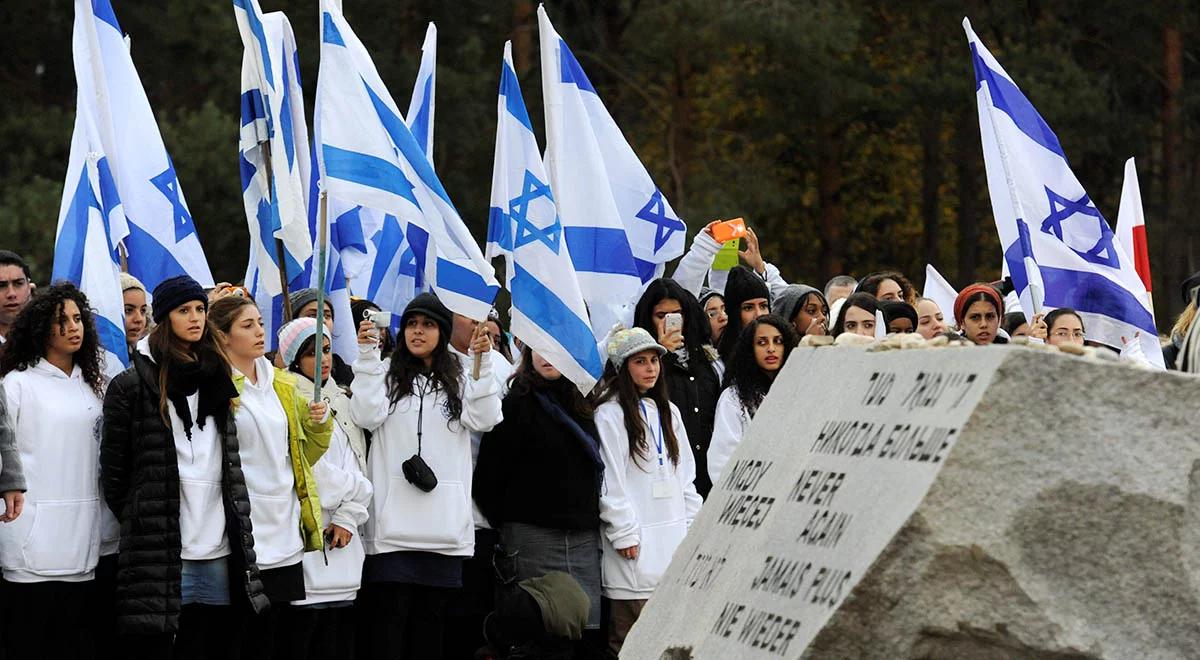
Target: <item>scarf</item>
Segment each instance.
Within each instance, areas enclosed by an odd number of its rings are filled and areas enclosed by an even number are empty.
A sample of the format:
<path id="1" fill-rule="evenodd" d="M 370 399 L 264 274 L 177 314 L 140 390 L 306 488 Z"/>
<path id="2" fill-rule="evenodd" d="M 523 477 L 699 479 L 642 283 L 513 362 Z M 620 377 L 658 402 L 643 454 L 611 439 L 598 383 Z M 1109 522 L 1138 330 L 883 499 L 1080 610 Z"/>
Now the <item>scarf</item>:
<path id="1" fill-rule="evenodd" d="M 542 409 L 555 421 L 567 429 L 581 444 L 595 469 L 596 485 L 600 486 L 603 480 L 604 463 L 600 455 L 598 440 L 591 434 L 585 431 L 567 412 L 560 403 L 542 391 L 534 390 L 534 394 Z"/>
<path id="2" fill-rule="evenodd" d="M 222 428 L 226 424 L 230 401 L 239 395 L 231 378 L 224 373 L 219 362 L 211 356 L 201 354 L 197 361 L 173 364 L 168 375 L 167 397 L 182 422 L 187 439 L 191 441 L 192 437 L 191 430 L 194 423 L 203 431 L 207 417 L 214 417 Z M 187 399 L 199 391 L 197 419 L 193 421 Z"/>

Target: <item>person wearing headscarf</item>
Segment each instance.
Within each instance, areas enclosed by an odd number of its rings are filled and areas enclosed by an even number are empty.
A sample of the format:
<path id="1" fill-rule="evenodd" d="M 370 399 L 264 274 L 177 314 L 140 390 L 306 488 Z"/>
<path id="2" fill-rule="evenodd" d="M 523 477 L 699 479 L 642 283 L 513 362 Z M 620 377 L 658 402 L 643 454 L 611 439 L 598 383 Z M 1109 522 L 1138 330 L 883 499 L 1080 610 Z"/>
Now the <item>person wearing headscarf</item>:
<path id="1" fill-rule="evenodd" d="M 884 317 L 886 334 L 909 333 L 917 332 L 918 316 L 916 310 L 906 302 L 888 300 L 890 301 L 880 301 L 879 307 Z"/>
<path id="2" fill-rule="evenodd" d="M 765 280 L 753 271 L 743 266 L 735 266 L 729 274 L 724 293 L 729 321 L 717 347 L 721 360 L 727 360 L 731 355 L 742 329 L 751 321 L 770 312 L 770 290 Z"/>
<path id="3" fill-rule="evenodd" d="M 802 284 L 791 284 L 786 287 L 776 296 L 771 305 L 772 312 L 792 324 L 798 336 L 815 335 L 813 336 L 826 335 L 828 331 L 830 309 L 821 290 Z"/>
<path id="4" fill-rule="evenodd" d="M 1008 341 L 999 334 L 1000 322 L 1004 315 L 1004 302 L 999 292 L 991 285 L 984 283 L 975 283 L 963 289 L 955 299 L 955 317 L 958 321 L 961 334 L 966 339 L 977 345 L 1004 344 Z"/>

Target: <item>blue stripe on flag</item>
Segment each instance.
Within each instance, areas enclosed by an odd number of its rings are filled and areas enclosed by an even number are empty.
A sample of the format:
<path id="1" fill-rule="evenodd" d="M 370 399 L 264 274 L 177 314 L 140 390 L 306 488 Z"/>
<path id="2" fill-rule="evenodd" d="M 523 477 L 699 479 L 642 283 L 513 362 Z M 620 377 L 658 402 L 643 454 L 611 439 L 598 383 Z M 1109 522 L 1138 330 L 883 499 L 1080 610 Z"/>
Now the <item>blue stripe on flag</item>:
<path id="1" fill-rule="evenodd" d="M 1029 285 L 1024 258 L 1034 259 L 1028 226 L 1023 219 L 1018 218 L 1016 221 L 1019 237 L 1014 243 L 1005 250 L 1004 257 L 1015 289 L 1019 294 Z"/>
<path id="2" fill-rule="evenodd" d="M 239 152 L 239 168 L 242 185 L 242 193 L 244 194 L 252 182 L 257 170 L 257 168 L 245 158 L 244 152 Z"/>
<path id="3" fill-rule="evenodd" d="M 67 280 L 79 284 L 82 278 L 84 255 L 90 208 L 98 208 L 85 166 L 81 171 L 81 176 L 55 243 L 53 267 L 51 281 Z"/>
<path id="4" fill-rule="evenodd" d="M 493 303 L 500 287 L 487 285 L 484 279 L 477 273 L 445 259 L 437 258 L 437 288 L 457 293 L 484 302 Z"/>
<path id="5" fill-rule="evenodd" d="M 1045 288 L 1045 305 L 1056 308 L 1067 307 L 1083 312 L 1101 315 L 1130 324 L 1153 335 L 1158 334 L 1153 318 L 1135 295 L 1102 275 L 1096 273 L 1040 266 L 1040 271 Z"/>
<path id="6" fill-rule="evenodd" d="M 518 264 L 514 264 L 514 275 L 511 281 L 513 306 L 556 341 L 572 355 L 588 373 L 599 379 L 603 371 L 603 364 L 591 329 L 586 322 L 575 314 L 557 295 Z"/>
<path id="7" fill-rule="evenodd" d="M 533 129 L 523 98 L 517 76 L 508 63 L 503 62 L 499 94 L 505 98 L 506 108 L 509 113 L 532 133 Z"/>
<path id="8" fill-rule="evenodd" d="M 113 26 L 119 34 L 124 34 L 121 29 L 109 0 L 92 0 L 92 6 L 94 15 L 100 20 Z"/>
<path id="9" fill-rule="evenodd" d="M 559 49 L 560 61 L 561 79 L 563 83 L 575 84 L 579 89 L 597 94 L 596 90 L 592 85 L 575 57 L 565 42 L 560 39 Z"/>
<path id="10" fill-rule="evenodd" d="M 388 270 L 388 266 L 392 263 L 403 241 L 403 232 L 399 222 L 395 216 L 387 215 L 384 221 L 383 226 L 372 240 L 376 246 L 375 260 L 372 269 L 366 297 L 370 300 L 377 300 L 380 287 L 387 276 L 392 275 Z"/>
<path id="11" fill-rule="evenodd" d="M 494 243 L 506 251 L 511 251 L 513 242 L 512 237 L 511 224 L 507 215 L 502 209 L 495 207 L 490 207 L 489 212 L 487 243 Z"/>
<path id="12" fill-rule="evenodd" d="M 433 170 L 424 151 L 417 143 L 410 130 L 397 114 L 391 110 L 364 79 L 363 84 L 367 91 L 378 116 L 396 147 L 413 168 L 421 182 L 454 209 L 453 204 Z"/>
<path id="13" fill-rule="evenodd" d="M 1066 159 L 1065 154 L 1056 136 L 1027 98 L 1012 81 L 989 68 L 980 56 L 976 43 L 970 44 L 977 88 L 984 82 L 987 82 L 994 107 L 1009 115 L 1018 128 L 1030 138 L 1048 150 Z"/>
<path id="14" fill-rule="evenodd" d="M 125 239 L 128 256 L 128 266 L 130 274 L 139 279 L 151 290 L 165 279 L 178 275 L 189 274 L 166 247 L 160 243 L 150 234 L 139 227 L 133 222 L 128 222 L 129 234 Z"/>
<path id="15" fill-rule="evenodd" d="M 631 252 L 624 229 L 592 227 L 565 227 L 564 229 L 572 262 L 578 272 L 640 276 L 638 270 L 629 256 Z"/>
<path id="16" fill-rule="evenodd" d="M 98 313 L 93 313 L 92 316 L 101 346 L 121 360 L 124 366 L 129 366 L 129 355 L 124 328 L 116 325 L 114 321 Z"/>
<path id="17" fill-rule="evenodd" d="M 265 81 L 273 90 L 273 71 L 265 33 L 264 27 L 251 2 L 247 0 L 233 0 L 233 5 L 245 11 L 250 29 L 258 45 L 264 69 Z"/>
<path id="18" fill-rule="evenodd" d="M 105 232 L 105 236 L 109 243 L 109 248 L 115 264 L 119 262 L 119 254 L 112 241 L 111 213 L 121 202 L 118 190 L 107 157 L 102 157 L 97 162 L 98 181 L 100 188 L 100 204 L 102 208 L 102 219 Z"/>
<path id="19" fill-rule="evenodd" d="M 336 46 L 345 47 L 345 43 L 331 15 L 327 12 L 323 14 L 323 27 L 322 34 L 323 42 Z"/>
<path id="20" fill-rule="evenodd" d="M 424 93 L 421 104 L 416 115 L 413 119 L 412 130 L 414 137 L 422 151 L 428 153 L 429 143 L 430 100 L 433 92 L 433 77 L 431 76 L 425 80 Z"/>
<path id="21" fill-rule="evenodd" d="M 327 176 L 352 182 L 368 187 L 377 188 L 407 199 L 420 208 L 412 192 L 413 186 L 398 167 L 383 159 L 366 154 L 345 150 L 327 144 L 322 146 Z"/>
<path id="22" fill-rule="evenodd" d="M 280 127 L 283 134 L 283 138 L 287 160 L 288 171 L 291 172 L 294 167 L 296 158 L 291 105 L 290 68 L 286 63 L 281 63 L 283 71 L 282 92 Z"/>
<path id="23" fill-rule="evenodd" d="M 416 288 L 421 291 L 425 286 L 425 276 L 427 265 L 427 256 L 429 252 L 429 234 L 424 228 L 412 223 L 408 223 L 405 234 L 406 239 L 413 254 L 415 269 Z"/>
<path id="24" fill-rule="evenodd" d="M 656 278 L 659 264 L 652 262 L 634 258 L 634 265 L 638 272 L 639 279 L 645 284 Z"/>
<path id="25" fill-rule="evenodd" d="M 256 88 L 243 93 L 240 100 L 241 126 L 246 126 L 259 119 L 266 119 L 266 112 L 261 93 L 259 89 Z"/>

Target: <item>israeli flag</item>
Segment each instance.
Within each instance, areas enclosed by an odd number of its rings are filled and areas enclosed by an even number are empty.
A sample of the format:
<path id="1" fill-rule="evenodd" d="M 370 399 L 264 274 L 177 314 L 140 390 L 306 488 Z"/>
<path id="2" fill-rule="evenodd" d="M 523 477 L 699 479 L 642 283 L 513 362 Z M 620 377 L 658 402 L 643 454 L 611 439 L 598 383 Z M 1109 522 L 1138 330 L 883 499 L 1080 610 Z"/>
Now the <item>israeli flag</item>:
<path id="1" fill-rule="evenodd" d="M 185 273 L 205 286 L 212 286 L 213 280 L 172 161 L 166 150 L 123 34 L 109 0 L 75 0 L 76 22 L 84 21 L 88 60 L 85 66 L 79 64 L 80 40 L 75 41 L 77 76 L 82 82 L 87 77 L 93 93 L 85 99 L 91 109 L 98 142 L 88 148 L 103 154 L 127 221 L 128 235 L 124 237 L 129 272 L 140 280 L 151 290 L 164 279 Z"/>
<path id="2" fill-rule="evenodd" d="M 99 111 L 97 99 L 103 97 L 104 78 L 92 68 L 100 64 L 94 48 L 97 42 L 96 21 L 90 1 L 77 2 L 73 33 L 73 55 L 78 86 L 77 110 L 63 195 L 56 234 L 52 281 L 70 280 L 88 297 L 100 342 L 105 354 L 105 374 L 111 378 L 125 370 L 129 363 L 124 324 L 123 296 L 120 284 L 119 245 L 130 234 L 109 159 L 105 154 L 97 121 Z"/>
<path id="3" fill-rule="evenodd" d="M 429 22 L 422 48 L 422 56 L 408 110 L 406 124 L 429 161 L 433 163 L 433 147 L 435 96 L 435 81 L 437 32 L 435 23 Z"/>
<path id="4" fill-rule="evenodd" d="M 368 266 L 351 275 L 350 285 L 353 292 L 377 304 L 382 310 L 391 312 L 393 316 L 393 329 L 397 329 L 400 315 L 407 303 L 425 288 L 423 264 L 418 262 L 417 255 L 410 246 L 405 235 L 405 225 L 394 215 L 357 207 L 364 229 L 364 235 L 370 235 L 366 242 Z"/>
<path id="5" fill-rule="evenodd" d="M 642 284 L 661 275 L 664 263 L 683 254 L 686 228 L 624 137 L 568 46 L 555 31 L 543 7 L 538 10 L 547 134 L 546 162 L 567 232 L 567 240 L 588 299 L 615 299 L 621 303 L 632 303 L 640 292 Z"/>
<path id="6" fill-rule="evenodd" d="M 310 154 L 295 39 L 290 23 L 281 11 L 263 15 L 257 0 L 232 0 L 244 47 L 242 69 L 241 126 L 239 143 L 243 197 L 251 239 L 252 253 L 264 295 L 275 296 L 282 292 L 280 269 L 284 270 L 289 280 L 298 276 L 312 253 L 307 197 L 311 181 Z M 283 264 L 275 239 L 283 242 Z"/>
<path id="7" fill-rule="evenodd" d="M 485 320 L 499 287 L 492 268 L 475 242 L 379 76 L 368 53 L 332 0 L 322 0 L 322 52 L 315 119 L 322 184 L 330 198 L 395 215 L 405 226 L 405 236 L 424 268 L 426 280 L 450 310 L 476 320 Z"/>
<path id="8" fill-rule="evenodd" d="M 588 315 L 572 265 L 568 245 L 563 239 L 563 228 L 512 62 L 510 41 L 505 46 L 498 101 L 498 118 L 488 235 L 487 255 L 490 259 L 503 254 L 506 258 L 506 282 L 512 298 L 512 332 L 557 368 L 586 395 L 602 375 L 603 363 L 590 327 Z"/>
<path id="9" fill-rule="evenodd" d="M 1025 311 L 1070 307 L 1081 313 L 1088 338 L 1120 349 L 1123 337 L 1131 339 L 1139 332 L 1143 351 L 1152 363 L 1162 368 L 1163 360 L 1154 319 L 1144 300 L 1144 290 L 1131 260 L 1115 245 L 1113 231 L 1072 172 L 1057 137 L 1007 73 L 984 46 L 964 18 L 974 66 L 985 166 L 995 219 L 1007 265 Z"/>

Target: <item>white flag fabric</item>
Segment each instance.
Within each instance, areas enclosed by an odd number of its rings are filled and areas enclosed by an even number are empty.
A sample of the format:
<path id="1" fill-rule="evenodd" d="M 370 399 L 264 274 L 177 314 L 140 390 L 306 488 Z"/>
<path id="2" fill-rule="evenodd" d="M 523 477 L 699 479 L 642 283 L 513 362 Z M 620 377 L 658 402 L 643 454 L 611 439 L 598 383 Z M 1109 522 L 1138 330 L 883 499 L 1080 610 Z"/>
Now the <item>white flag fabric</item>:
<path id="1" fill-rule="evenodd" d="M 407 114 L 406 124 L 429 161 L 433 163 L 433 150 L 437 32 L 435 23 L 429 22 L 422 48 L 422 55 Z"/>
<path id="2" fill-rule="evenodd" d="M 957 325 L 954 313 L 954 302 L 958 294 L 957 290 L 940 274 L 933 265 L 927 264 L 925 271 L 926 277 L 922 296 L 934 301 L 940 307 L 947 325 Z"/>
<path id="3" fill-rule="evenodd" d="M 100 150 L 104 155 L 127 221 L 128 234 L 124 239 L 129 271 L 151 290 L 164 279 L 183 274 L 191 276 L 204 286 L 212 286 L 213 280 L 171 159 L 164 145 L 146 95 L 130 55 L 128 46 L 109 0 L 75 1 L 76 16 L 86 16 L 94 29 L 88 31 L 90 48 L 88 68 L 92 93 L 86 102 L 92 109 Z"/>
<path id="4" fill-rule="evenodd" d="M 322 184 L 330 198 L 395 215 L 405 226 L 406 237 L 424 271 L 428 283 L 450 310 L 476 320 L 485 320 L 499 287 L 494 271 L 471 236 L 424 153 L 404 121 L 392 97 L 381 80 L 368 53 L 332 0 L 322 0 L 322 50 L 315 121 Z"/>
<path id="5" fill-rule="evenodd" d="M 123 295 L 121 290 L 118 246 L 128 235 L 128 226 L 109 160 L 105 153 L 97 120 L 99 112 L 98 101 L 105 97 L 105 77 L 93 69 L 103 61 L 97 55 L 97 19 L 90 0 L 76 0 L 73 36 L 73 55 L 78 86 L 77 107 L 68 165 L 56 234 L 52 281 L 66 280 L 75 284 L 88 298 L 95 326 L 105 358 L 104 373 L 110 378 L 125 370 L 129 363 L 125 332 Z"/>
<path id="6" fill-rule="evenodd" d="M 491 258 L 502 255 L 506 258 L 506 283 L 512 297 L 511 320 L 512 333 L 553 365 L 586 395 L 603 374 L 603 362 L 592 332 L 556 206 L 512 61 L 510 41 L 505 46 L 498 101 L 498 118 L 488 235 L 487 256 Z"/>
<path id="7" fill-rule="evenodd" d="M 593 331 L 598 339 L 609 331 L 613 319 L 622 315 L 617 309 L 635 303 L 645 283 L 661 273 L 663 263 L 683 253 L 686 229 L 625 140 L 573 54 L 555 30 L 542 6 L 538 14 L 547 140 L 545 161 L 579 282 L 592 312 Z"/>
<path id="8" fill-rule="evenodd" d="M 1132 264 L 1145 289 L 1145 299 L 1148 308 L 1153 312 L 1151 275 L 1143 206 L 1134 158 L 1130 157 L 1125 164 L 1123 187 L 1119 205 L 1116 235 L 1117 240 L 1128 259 L 1128 263 Z"/>
<path id="9" fill-rule="evenodd" d="M 308 196 L 311 182 L 310 151 L 294 33 L 289 22 L 281 11 L 263 15 L 258 0 L 232 0 L 244 48 L 242 71 L 241 103 L 242 115 L 239 144 L 243 195 L 252 248 L 264 295 L 276 296 L 283 291 L 278 270 L 284 268 L 289 281 L 300 275 L 306 261 L 312 256 L 313 242 L 310 238 Z M 284 264 L 280 264 L 275 239 L 282 240 Z"/>
<path id="10" fill-rule="evenodd" d="M 1087 338 L 1118 349 L 1140 330 L 1144 353 L 1152 363 L 1161 368 L 1163 360 L 1153 316 L 1144 301 L 1143 287 L 1125 254 L 1116 246 L 1112 230 L 1072 172 L 1057 137 L 1022 92 L 972 31 L 969 21 L 963 19 L 974 66 L 985 166 L 995 222 L 1013 282 L 1026 311 L 1043 311 L 1064 307 L 1075 309 L 1083 319 Z"/>

